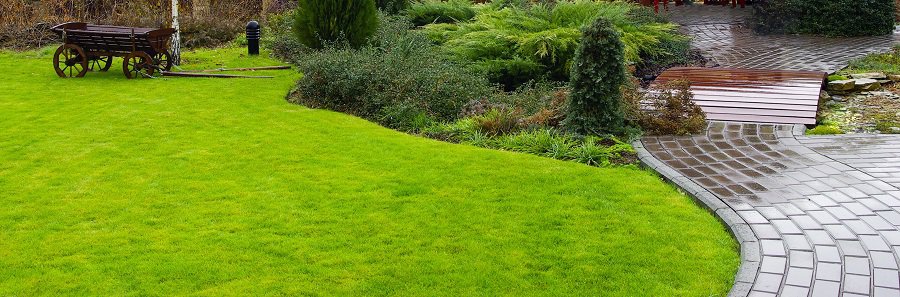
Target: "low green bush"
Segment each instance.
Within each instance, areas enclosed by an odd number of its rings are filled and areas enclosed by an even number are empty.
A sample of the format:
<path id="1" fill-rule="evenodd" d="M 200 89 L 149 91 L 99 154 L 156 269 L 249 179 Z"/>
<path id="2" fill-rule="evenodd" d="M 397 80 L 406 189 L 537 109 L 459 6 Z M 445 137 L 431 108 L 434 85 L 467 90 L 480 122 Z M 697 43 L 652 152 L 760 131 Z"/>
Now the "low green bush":
<path id="1" fill-rule="evenodd" d="M 298 40 L 306 46 L 317 49 L 323 48 L 326 43 L 344 41 L 355 47 L 365 44 L 378 27 L 378 13 L 374 0 L 299 0 L 293 28 Z"/>
<path id="2" fill-rule="evenodd" d="M 826 135 L 843 134 L 844 132 L 839 128 L 834 126 L 824 125 L 820 125 L 806 131 L 806 134 L 811 135 Z"/>
<path id="3" fill-rule="evenodd" d="M 412 3 L 406 11 L 406 13 L 411 22 L 417 26 L 422 26 L 430 24 L 447 23 L 453 23 L 470 20 L 477 14 L 471 2 L 467 0 L 451 0 L 447 1 L 435 0 L 425 0 L 420 2 Z"/>
<path id="4" fill-rule="evenodd" d="M 786 33 L 819 34 L 834 36 L 852 36 L 885 35 L 890 34 L 894 29 L 895 20 L 894 15 L 894 0 L 771 0 L 755 6 L 753 21 L 756 30 L 763 33 Z"/>
<path id="5" fill-rule="evenodd" d="M 621 88 L 626 81 L 626 74 L 623 61 L 623 44 L 618 33 L 610 22 L 603 18 L 597 18 L 591 25 L 584 30 L 582 41 L 575 54 L 573 64 L 570 84 L 571 92 L 565 120 L 563 124 L 568 130 L 585 135 L 618 134 L 624 132 L 625 124 Z"/>
<path id="6" fill-rule="evenodd" d="M 384 23 L 366 46 L 356 49 L 347 47 L 326 45 L 322 50 L 305 52 L 293 59 L 299 70 L 304 74 L 289 100 L 316 108 L 325 108 L 352 114 L 380 123 L 388 127 L 406 131 L 416 131 L 430 125 L 432 121 L 448 121 L 455 120 L 466 103 L 490 98 L 496 89 L 481 76 L 473 73 L 452 61 L 447 60 L 426 37 L 415 31 L 407 30 L 411 27 L 402 17 L 385 17 Z"/>
<path id="7" fill-rule="evenodd" d="M 409 0 L 376 0 L 376 4 L 377 8 L 386 13 L 390 14 L 394 14 L 399 13 L 406 9 L 410 5 Z"/>
<path id="8" fill-rule="evenodd" d="M 523 6 L 513 5 L 501 8 L 491 5 L 480 8 L 476 17 L 471 21 L 454 24 L 436 24 L 423 27 L 427 35 L 455 59 L 463 61 L 488 74 L 492 82 L 503 84 L 509 91 L 530 80 L 549 79 L 559 81 L 568 81 L 575 50 L 581 40 L 581 30 L 598 16 L 611 20 L 625 45 L 624 55 L 626 63 L 635 64 L 649 58 L 663 60 L 686 56 L 689 45 L 688 40 L 677 33 L 674 25 L 655 15 L 649 9 L 632 3 L 579 0 L 561 0 L 552 5 L 536 4 Z"/>

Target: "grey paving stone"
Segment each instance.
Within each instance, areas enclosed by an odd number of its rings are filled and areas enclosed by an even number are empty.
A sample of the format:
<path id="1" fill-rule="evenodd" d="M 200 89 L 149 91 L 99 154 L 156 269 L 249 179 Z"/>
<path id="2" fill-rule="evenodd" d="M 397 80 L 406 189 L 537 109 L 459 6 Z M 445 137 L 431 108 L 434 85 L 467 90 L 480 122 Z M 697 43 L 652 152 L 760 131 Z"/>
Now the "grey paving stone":
<path id="1" fill-rule="evenodd" d="M 880 236 L 874 235 L 860 235 L 860 240 L 867 250 L 882 251 L 892 251 L 888 245 Z"/>
<path id="2" fill-rule="evenodd" d="M 840 254 L 836 246 L 815 246 L 814 250 L 818 261 L 823 262 L 840 263 L 841 259 Z"/>
<path id="3" fill-rule="evenodd" d="M 857 202 L 852 202 L 850 203 L 841 203 L 844 207 L 852 213 L 858 216 L 861 216 L 874 215 L 874 212 L 866 207 L 862 204 Z"/>
<path id="4" fill-rule="evenodd" d="M 861 216 L 860 219 L 873 229 L 883 231 L 896 230 L 895 226 L 894 226 L 886 220 L 878 216 Z M 851 229 L 852 229 L 859 234 L 862 234 L 855 230 L 851 225 Z"/>
<path id="5" fill-rule="evenodd" d="M 879 231 L 880 234 L 888 243 L 889 244 L 893 246 L 900 246 L 900 231 L 892 230 L 890 231 Z"/>
<path id="6" fill-rule="evenodd" d="M 846 220 L 841 222 L 850 230 L 855 234 L 860 235 L 877 235 L 876 230 L 871 227 L 865 222 L 861 220 Z M 864 219 L 864 216 L 859 217 Z"/>
<path id="7" fill-rule="evenodd" d="M 823 210 L 819 211 L 810 211 L 808 212 L 809 216 L 815 219 L 818 223 L 823 224 L 840 224 L 840 222 L 833 216 L 827 212 Z"/>
<path id="8" fill-rule="evenodd" d="M 780 296 L 808 296 L 810 289 L 809 287 L 804 287 L 789 285 L 785 285 L 782 289 Z"/>
<path id="9" fill-rule="evenodd" d="M 839 282 L 842 280 L 842 265 L 834 263 L 818 263 L 816 266 L 816 273 L 815 278 L 817 279 L 834 281 Z"/>
<path id="10" fill-rule="evenodd" d="M 865 295 L 869 295 L 871 286 L 871 280 L 869 276 L 865 276 L 849 274 L 845 274 L 843 284 L 844 287 L 843 291 L 849 293 L 853 293 Z"/>
<path id="11" fill-rule="evenodd" d="M 769 224 L 753 224 L 749 226 L 753 229 L 755 235 L 760 239 L 781 239 L 781 235 L 775 228 L 775 227 Z"/>
<path id="12" fill-rule="evenodd" d="M 767 256 L 763 256 L 759 269 L 760 272 L 763 272 L 777 274 L 785 274 L 787 267 L 787 260 L 785 257 Z"/>
<path id="13" fill-rule="evenodd" d="M 828 234 L 835 239 L 840 240 L 856 240 L 858 239 L 857 235 L 852 232 L 847 226 L 843 225 L 825 225 L 824 227 Z"/>
<path id="14" fill-rule="evenodd" d="M 849 273 L 863 275 L 871 275 L 870 268 L 869 259 L 864 257 L 848 257 L 850 256 L 844 258 L 844 263 L 843 263 L 846 273 Z"/>
<path id="15" fill-rule="evenodd" d="M 766 218 L 770 220 L 781 219 L 788 219 L 788 217 L 777 208 L 773 206 L 768 206 L 764 207 L 757 207 L 756 210 Z"/>
<path id="16" fill-rule="evenodd" d="M 782 238 L 787 246 L 788 250 L 793 250 L 812 251 L 812 246 L 808 241 L 806 236 L 801 234 L 802 235 L 783 235 Z"/>
<path id="17" fill-rule="evenodd" d="M 816 280 L 812 288 L 812 292 L 810 296 L 815 297 L 837 297 L 841 295 L 841 286 L 839 282 L 822 280 Z"/>
<path id="18" fill-rule="evenodd" d="M 900 290 L 892 288 L 876 287 L 875 286 L 874 291 L 872 296 L 877 297 L 893 297 L 900 296 Z"/>
<path id="19" fill-rule="evenodd" d="M 760 239 L 760 243 L 762 255 L 767 256 L 786 256 L 786 253 L 783 241 L 781 240 L 774 240 Z"/>
<path id="20" fill-rule="evenodd" d="M 807 230 L 805 233 L 809 241 L 814 245 L 833 245 L 837 243 L 834 240 L 826 231 L 822 230 Z"/>
<path id="21" fill-rule="evenodd" d="M 852 240 L 837 240 L 837 244 L 843 255 L 848 256 L 867 257 L 868 255 L 867 251 L 863 248 L 862 244 L 858 241 Z"/>
<path id="22" fill-rule="evenodd" d="M 756 281 L 753 286 L 754 291 L 768 292 L 777 293 L 781 287 L 782 283 L 783 275 L 779 274 L 764 273 L 760 273 L 757 277 Z"/>
<path id="23" fill-rule="evenodd" d="M 769 292 L 755 291 L 751 291 L 748 297 L 777 297 L 778 295 L 774 293 Z"/>
<path id="24" fill-rule="evenodd" d="M 891 252 L 885 252 L 873 251 L 869 253 L 872 263 L 875 268 L 895 269 L 894 270 L 898 269 L 897 261 L 895 255 Z"/>
<path id="25" fill-rule="evenodd" d="M 802 231 L 790 220 L 770 220 L 771 224 L 774 225 L 777 230 L 782 234 L 802 234 Z"/>
<path id="26" fill-rule="evenodd" d="M 769 223 L 769 220 L 768 220 L 758 212 L 754 210 L 750 210 L 748 211 L 737 211 L 736 213 L 741 217 L 749 224 L 762 224 Z"/>
<path id="27" fill-rule="evenodd" d="M 810 286 L 813 279 L 813 269 L 790 267 L 786 275 L 785 280 L 785 284 L 806 287 Z"/>
<path id="28" fill-rule="evenodd" d="M 835 207 L 825 207 L 823 208 L 831 214 L 831 215 L 840 220 L 845 220 L 854 219 L 858 216 L 854 214 L 845 208 L 843 207 L 837 206 Z"/>
<path id="29" fill-rule="evenodd" d="M 874 269 L 874 273 L 873 277 L 875 286 L 883 287 L 900 289 L 900 274 L 897 270 L 891 269 L 878 269 Z"/>

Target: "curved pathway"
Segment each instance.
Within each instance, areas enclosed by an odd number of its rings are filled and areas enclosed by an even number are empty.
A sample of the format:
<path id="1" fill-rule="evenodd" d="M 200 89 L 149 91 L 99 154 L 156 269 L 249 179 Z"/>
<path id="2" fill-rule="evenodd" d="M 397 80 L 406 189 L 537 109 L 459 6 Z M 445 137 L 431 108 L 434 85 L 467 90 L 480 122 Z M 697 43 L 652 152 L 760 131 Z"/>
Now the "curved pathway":
<path id="1" fill-rule="evenodd" d="M 706 135 L 646 137 L 636 142 L 635 146 L 642 161 L 685 190 L 716 214 L 731 230 L 741 244 L 742 264 L 730 296 L 900 296 L 900 274 L 897 269 L 900 250 L 900 136 L 865 135 L 832 137 L 803 137 L 804 126 L 711 122 Z"/>
<path id="2" fill-rule="evenodd" d="M 671 20 L 681 25 L 681 31 L 693 37 L 692 45 L 702 51 L 706 57 L 710 58 L 713 65 L 732 68 L 799 70 L 834 72 L 848 65 L 849 61 L 872 53 L 889 51 L 900 39 L 900 30 L 891 35 L 882 36 L 833 38 L 818 36 L 796 35 L 770 35 L 762 36 L 755 34 L 746 21 L 751 15 L 753 8 L 749 6 L 745 9 L 695 4 L 671 8 L 668 15 Z"/>

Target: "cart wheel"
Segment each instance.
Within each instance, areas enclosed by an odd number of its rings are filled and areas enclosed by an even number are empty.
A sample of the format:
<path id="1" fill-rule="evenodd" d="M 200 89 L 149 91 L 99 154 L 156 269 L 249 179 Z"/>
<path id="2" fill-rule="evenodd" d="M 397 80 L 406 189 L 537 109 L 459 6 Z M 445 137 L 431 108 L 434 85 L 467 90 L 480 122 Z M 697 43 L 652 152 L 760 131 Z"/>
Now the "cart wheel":
<path id="1" fill-rule="evenodd" d="M 170 71 L 173 65 L 172 55 L 167 51 L 159 52 L 153 57 L 154 61 L 158 68 L 164 71 Z"/>
<path id="2" fill-rule="evenodd" d="M 88 69 L 92 71 L 102 71 L 104 72 L 109 70 L 112 64 L 113 56 L 98 56 L 92 59 L 91 59 L 88 65 Z"/>
<path id="3" fill-rule="evenodd" d="M 88 65 L 87 57 L 81 47 L 73 44 L 64 44 L 56 50 L 53 61 L 55 70 L 59 77 L 65 78 L 78 77 L 83 77 L 87 71 Z"/>
<path id="4" fill-rule="evenodd" d="M 123 68 L 125 75 L 128 79 L 148 77 L 152 76 L 154 72 L 154 67 L 152 58 L 147 53 L 140 51 L 133 52 L 126 56 L 123 64 Z"/>

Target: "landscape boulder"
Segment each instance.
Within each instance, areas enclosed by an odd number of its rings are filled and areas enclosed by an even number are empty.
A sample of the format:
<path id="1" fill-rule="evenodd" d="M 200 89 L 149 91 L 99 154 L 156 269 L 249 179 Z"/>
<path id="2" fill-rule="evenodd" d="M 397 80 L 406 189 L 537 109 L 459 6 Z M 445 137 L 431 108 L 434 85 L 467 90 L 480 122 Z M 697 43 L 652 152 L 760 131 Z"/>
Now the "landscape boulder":
<path id="1" fill-rule="evenodd" d="M 828 91 L 852 91 L 855 87 L 855 80 L 835 80 L 837 81 L 832 81 L 828 82 Z"/>

